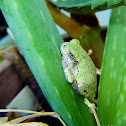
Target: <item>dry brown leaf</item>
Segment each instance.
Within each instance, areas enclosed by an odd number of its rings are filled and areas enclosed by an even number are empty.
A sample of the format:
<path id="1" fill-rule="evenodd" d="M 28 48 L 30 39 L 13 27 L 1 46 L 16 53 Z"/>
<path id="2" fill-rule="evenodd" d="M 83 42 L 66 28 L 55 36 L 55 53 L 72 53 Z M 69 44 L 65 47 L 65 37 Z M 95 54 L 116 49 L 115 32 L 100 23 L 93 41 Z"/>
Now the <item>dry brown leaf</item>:
<path id="1" fill-rule="evenodd" d="M 0 125 L 6 123 L 8 121 L 8 117 L 0 117 Z"/>
<path id="2" fill-rule="evenodd" d="M 30 123 L 26 123 L 14 124 L 6 124 L 0 125 L 1 126 L 49 126 L 47 124 L 38 122 L 32 122 Z"/>

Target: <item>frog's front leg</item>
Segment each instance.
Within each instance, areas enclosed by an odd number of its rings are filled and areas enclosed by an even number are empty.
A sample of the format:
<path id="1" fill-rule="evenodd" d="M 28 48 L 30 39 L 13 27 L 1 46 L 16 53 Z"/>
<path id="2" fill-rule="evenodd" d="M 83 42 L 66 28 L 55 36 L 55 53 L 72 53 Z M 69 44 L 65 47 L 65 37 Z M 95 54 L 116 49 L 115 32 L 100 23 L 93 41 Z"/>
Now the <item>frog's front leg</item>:
<path id="1" fill-rule="evenodd" d="M 73 80 L 73 76 L 70 69 L 69 68 L 68 64 L 66 63 L 64 59 L 62 59 L 62 64 L 65 76 L 66 80 L 70 83 L 72 83 L 74 79 Z"/>
<path id="2" fill-rule="evenodd" d="M 101 70 L 97 68 L 96 69 L 96 73 L 99 75 L 101 75 Z"/>
<path id="3" fill-rule="evenodd" d="M 87 53 L 90 57 L 93 53 L 93 52 L 90 48 Z"/>

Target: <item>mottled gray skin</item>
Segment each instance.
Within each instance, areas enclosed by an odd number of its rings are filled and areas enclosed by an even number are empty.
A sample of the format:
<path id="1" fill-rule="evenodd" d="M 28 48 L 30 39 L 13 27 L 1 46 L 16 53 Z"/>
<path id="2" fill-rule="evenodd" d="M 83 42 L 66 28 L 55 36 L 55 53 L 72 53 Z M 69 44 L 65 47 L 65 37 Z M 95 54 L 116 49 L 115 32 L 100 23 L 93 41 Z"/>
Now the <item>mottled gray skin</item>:
<path id="1" fill-rule="evenodd" d="M 63 57 L 62 58 L 62 64 L 65 76 L 68 82 L 72 84 L 73 88 L 81 95 L 91 99 L 93 99 L 95 96 L 97 81 L 96 68 L 93 62 L 86 52 L 81 46 L 79 41 L 76 39 L 74 39 L 69 42 L 66 42 L 61 45 L 61 52 Z"/>

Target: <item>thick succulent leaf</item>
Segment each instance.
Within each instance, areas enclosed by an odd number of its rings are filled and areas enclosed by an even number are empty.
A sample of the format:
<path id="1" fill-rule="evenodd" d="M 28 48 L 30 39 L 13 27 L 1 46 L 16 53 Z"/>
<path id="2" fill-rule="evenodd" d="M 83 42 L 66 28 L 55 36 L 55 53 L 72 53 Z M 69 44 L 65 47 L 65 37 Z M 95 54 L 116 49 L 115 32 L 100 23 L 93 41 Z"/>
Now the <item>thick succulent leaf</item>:
<path id="1" fill-rule="evenodd" d="M 62 8 L 71 12 L 72 13 L 92 13 L 97 11 L 101 11 L 102 10 L 111 8 L 122 5 L 126 4 L 126 0 L 47 0 L 49 1 L 56 6 Z"/>
<path id="2" fill-rule="evenodd" d="M 101 124 L 101 125 L 105 126 L 110 125 L 117 126 L 122 125 L 120 126 L 126 125 L 126 111 L 125 107 L 126 103 L 126 36 L 126 7 L 124 6 L 120 7 L 119 7 L 112 10 L 110 22 L 107 33 L 107 37 L 105 47 L 103 59 L 102 68 L 102 73 L 100 79 L 100 83 L 98 101 L 98 113 Z"/>
<path id="3" fill-rule="evenodd" d="M 68 84 L 64 76 L 61 63 L 60 45 L 64 42 L 63 41 L 48 10 L 44 0 L 26 0 L 25 2 L 21 0 L 0 0 L 0 6 L 7 22 L 14 36 L 21 51 L 33 73 L 43 92 L 49 103 L 55 112 L 58 112 L 67 125 L 72 126 L 82 125 L 85 126 L 89 125 L 91 126 L 96 125 L 93 115 L 89 112 L 88 108 L 84 103 L 84 98 L 77 94 L 70 84 Z"/>

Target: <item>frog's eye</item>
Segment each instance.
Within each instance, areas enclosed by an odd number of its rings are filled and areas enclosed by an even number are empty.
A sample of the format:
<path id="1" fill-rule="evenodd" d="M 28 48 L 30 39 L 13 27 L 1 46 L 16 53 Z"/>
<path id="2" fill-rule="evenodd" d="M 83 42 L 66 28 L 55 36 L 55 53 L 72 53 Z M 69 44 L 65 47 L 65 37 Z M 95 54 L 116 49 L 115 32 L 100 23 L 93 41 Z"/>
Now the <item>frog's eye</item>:
<path id="1" fill-rule="evenodd" d="M 73 56 L 75 55 L 71 52 L 70 51 L 70 56 L 74 57 Z"/>

